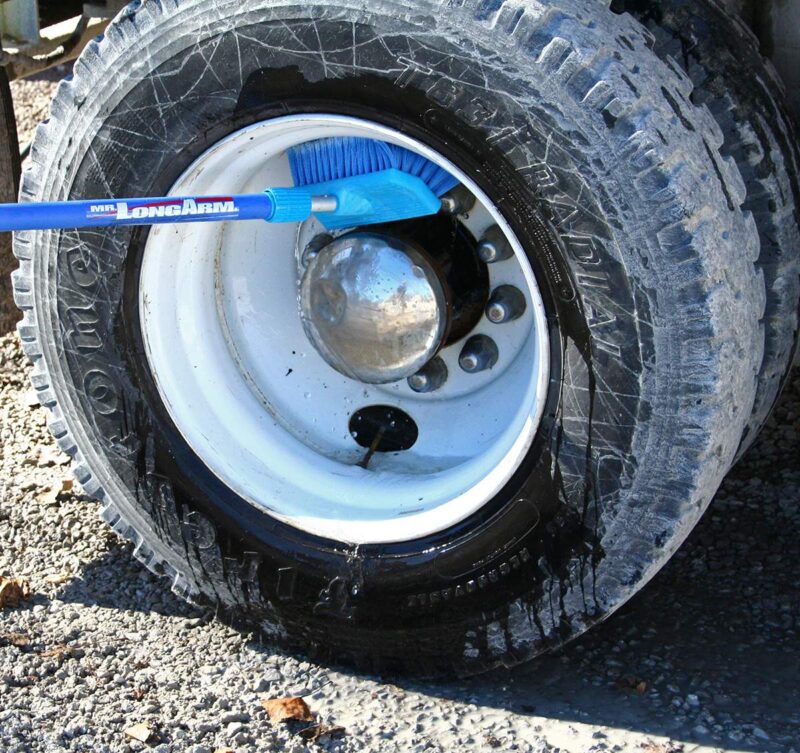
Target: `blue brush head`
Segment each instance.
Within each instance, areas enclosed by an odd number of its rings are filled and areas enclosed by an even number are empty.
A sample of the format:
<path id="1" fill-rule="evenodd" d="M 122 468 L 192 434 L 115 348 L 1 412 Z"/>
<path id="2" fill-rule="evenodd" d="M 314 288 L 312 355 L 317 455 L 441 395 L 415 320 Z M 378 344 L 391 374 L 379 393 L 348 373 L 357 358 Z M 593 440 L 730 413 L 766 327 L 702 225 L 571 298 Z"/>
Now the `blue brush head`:
<path id="1" fill-rule="evenodd" d="M 337 198 L 336 210 L 316 213 L 318 220 L 329 230 L 392 222 L 436 214 L 441 206 L 441 201 L 428 187 L 423 179 L 394 168 L 381 170 L 313 184 L 299 188 L 283 189 L 290 192 L 298 191 L 319 196 L 329 195 Z"/>
<path id="2" fill-rule="evenodd" d="M 357 137 L 336 137 L 307 142 L 288 149 L 288 155 L 295 186 L 307 186 L 393 169 L 399 170 L 422 180 L 434 195 L 440 197 L 460 182 L 447 172 L 424 157 L 402 147 L 377 140 Z"/>

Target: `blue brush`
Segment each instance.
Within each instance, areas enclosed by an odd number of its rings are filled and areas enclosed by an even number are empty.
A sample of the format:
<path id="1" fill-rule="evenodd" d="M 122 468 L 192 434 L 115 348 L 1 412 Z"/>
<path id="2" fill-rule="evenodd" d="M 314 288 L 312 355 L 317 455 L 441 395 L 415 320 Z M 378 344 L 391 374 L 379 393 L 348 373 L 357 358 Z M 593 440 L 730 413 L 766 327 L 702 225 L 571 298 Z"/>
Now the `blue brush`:
<path id="1" fill-rule="evenodd" d="M 445 170 L 418 154 L 402 147 L 377 140 L 355 137 L 337 137 L 306 142 L 288 150 L 288 156 L 295 186 L 309 186 L 390 169 L 395 169 L 420 178 L 438 198 L 456 186 L 460 182 Z"/>
<path id="2" fill-rule="evenodd" d="M 259 194 L 201 197 L 159 197 L 37 203 L 0 204 L 0 231 L 88 227 L 256 219 L 272 222 L 300 222 L 315 214 L 328 229 L 352 227 L 407 219 L 435 214 L 441 207 L 440 196 L 459 183 L 450 174 L 423 157 L 400 147 L 369 139 L 342 137 L 309 142 L 290 149 L 288 155 L 295 186 L 290 188 L 270 188 Z"/>

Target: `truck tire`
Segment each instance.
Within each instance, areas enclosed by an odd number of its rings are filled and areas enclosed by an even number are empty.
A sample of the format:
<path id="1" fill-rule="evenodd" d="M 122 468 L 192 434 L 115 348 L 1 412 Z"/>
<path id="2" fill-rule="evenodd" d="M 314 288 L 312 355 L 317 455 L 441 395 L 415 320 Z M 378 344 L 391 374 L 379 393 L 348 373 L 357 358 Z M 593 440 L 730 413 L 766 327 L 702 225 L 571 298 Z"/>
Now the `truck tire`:
<path id="1" fill-rule="evenodd" d="M 722 154 L 734 159 L 745 181 L 747 196 L 744 207 L 752 213 L 758 227 L 761 249 L 757 265 L 766 282 L 765 347 L 753 412 L 747 424 L 737 458 L 750 447 L 770 413 L 789 374 L 799 337 L 800 285 L 800 153 L 794 128 L 786 105 L 784 87 L 772 65 L 759 53 L 758 40 L 744 22 L 716 0 L 621 0 L 612 5 L 619 11 L 627 11 L 648 28 L 655 38 L 654 51 L 669 64 L 678 66 L 693 82 L 692 102 L 709 107 L 723 132 Z"/>
<path id="2" fill-rule="evenodd" d="M 16 202 L 20 173 L 20 157 L 12 98 L 8 79 L 5 68 L 0 67 L 0 203 Z M 11 287 L 10 273 L 16 266 L 11 247 L 11 233 L 0 233 L 0 334 L 4 334 L 12 330 L 18 318 L 18 311 L 14 305 Z"/>
<path id="3" fill-rule="evenodd" d="M 734 457 L 753 402 L 763 347 L 764 280 L 754 266 L 759 241 L 734 162 L 717 154 L 723 137 L 707 109 L 690 104 L 691 85 L 651 54 L 649 36 L 638 23 L 593 0 L 559 0 L 546 6 L 477 2 L 323 0 L 312 5 L 280 0 L 153 0 L 129 5 L 76 63 L 73 78 L 59 86 L 49 123 L 38 129 L 20 194 L 25 201 L 115 196 L 224 195 L 256 190 L 287 174 L 282 150 L 292 143 L 329 135 L 370 135 L 414 149 L 457 175 L 476 202 L 395 230 L 472 280 L 465 290 L 479 302 L 476 318 L 439 352 L 448 376 L 438 392 L 416 394 L 403 380 L 389 385 L 360 383 L 329 367 L 303 334 L 295 289 L 314 224 L 213 223 L 16 234 L 16 298 L 25 315 L 19 333 L 33 364 L 33 381 L 59 446 L 73 456 L 76 479 L 102 504 L 102 514 L 150 569 L 171 578 L 176 592 L 253 627 L 289 650 L 378 672 L 465 674 L 516 663 L 563 643 L 610 614 L 654 575 L 687 535 L 710 501 Z M 483 303 L 500 282 L 524 300 L 509 321 L 496 324 L 481 315 Z M 475 243 L 481 239 L 509 252 L 488 265 Z"/>

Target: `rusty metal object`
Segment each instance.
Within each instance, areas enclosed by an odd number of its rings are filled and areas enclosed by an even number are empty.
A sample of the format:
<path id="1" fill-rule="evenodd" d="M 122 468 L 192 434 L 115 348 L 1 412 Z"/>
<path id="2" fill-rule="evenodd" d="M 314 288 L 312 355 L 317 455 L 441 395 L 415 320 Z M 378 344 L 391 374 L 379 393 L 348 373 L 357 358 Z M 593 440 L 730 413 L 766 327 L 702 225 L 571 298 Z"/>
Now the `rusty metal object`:
<path id="1" fill-rule="evenodd" d="M 107 17 L 99 17 L 92 14 L 85 14 L 42 29 L 36 37 L 31 37 L 28 29 L 22 38 L 13 36 L 20 33 L 13 25 L 9 31 L 4 23 L 5 17 L 0 16 L 0 29 L 8 39 L 4 49 L 0 54 L 0 66 L 5 67 L 9 80 L 13 80 L 33 75 L 54 66 L 77 58 L 87 43 L 103 31 L 111 20 Z"/>

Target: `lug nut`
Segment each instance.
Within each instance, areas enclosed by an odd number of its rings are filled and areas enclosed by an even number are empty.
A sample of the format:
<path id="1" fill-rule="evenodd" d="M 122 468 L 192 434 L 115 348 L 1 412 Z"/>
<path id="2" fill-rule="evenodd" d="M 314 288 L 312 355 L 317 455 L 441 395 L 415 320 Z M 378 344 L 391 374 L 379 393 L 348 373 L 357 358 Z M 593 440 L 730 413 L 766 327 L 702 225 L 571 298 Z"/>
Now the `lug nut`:
<path id="1" fill-rule="evenodd" d="M 322 233 L 313 237 L 307 244 L 301 256 L 301 262 L 303 267 L 307 267 L 310 263 L 317 255 L 321 249 L 333 241 L 333 237 L 327 233 Z"/>
<path id="2" fill-rule="evenodd" d="M 501 229 L 496 224 L 488 229 L 479 242 L 477 248 L 477 252 L 479 257 L 483 262 L 488 264 L 493 263 L 513 257 L 513 249 Z"/>
<path id="3" fill-rule="evenodd" d="M 412 390 L 418 393 L 427 393 L 432 392 L 438 389 L 444 384 L 447 379 L 448 374 L 446 365 L 441 358 L 437 357 L 431 360 L 417 372 L 407 378 L 407 383 Z"/>
<path id="4" fill-rule="evenodd" d="M 524 295 L 518 288 L 508 285 L 501 285 L 494 290 L 485 308 L 486 317 L 493 323 L 497 324 L 511 321 L 518 318 L 525 312 L 526 302 Z"/>
<path id="5" fill-rule="evenodd" d="M 445 213 L 453 215 L 464 214 L 471 210 L 475 203 L 475 197 L 463 185 L 459 185 L 449 191 L 442 197 L 441 202 L 442 209 Z"/>
<path id="6" fill-rule="evenodd" d="M 459 356 L 459 364 L 462 369 L 468 373 L 477 373 L 484 370 L 492 368 L 496 363 L 499 355 L 497 346 L 493 339 L 485 335 L 474 335 L 467 340 Z"/>

